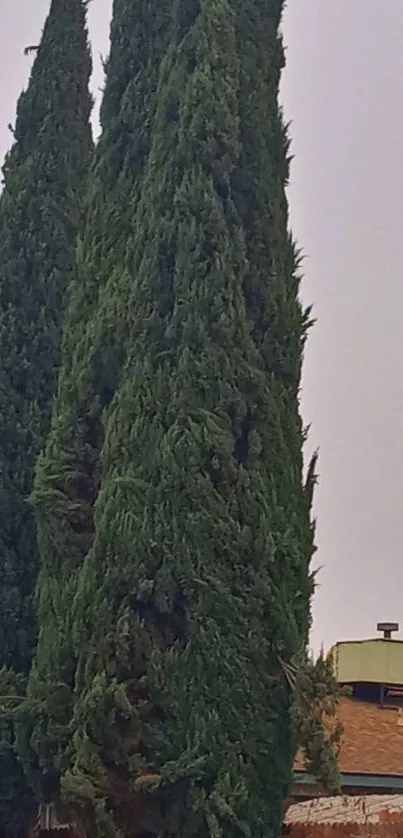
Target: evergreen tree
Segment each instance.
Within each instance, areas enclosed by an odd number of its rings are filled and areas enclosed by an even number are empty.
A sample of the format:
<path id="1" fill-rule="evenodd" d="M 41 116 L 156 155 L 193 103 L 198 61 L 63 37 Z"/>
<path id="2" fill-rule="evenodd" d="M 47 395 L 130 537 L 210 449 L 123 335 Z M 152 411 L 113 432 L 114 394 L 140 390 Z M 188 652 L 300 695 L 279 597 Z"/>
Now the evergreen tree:
<path id="1" fill-rule="evenodd" d="M 296 248 L 288 228 L 288 208 L 285 190 L 288 183 L 290 160 L 288 132 L 278 103 L 280 76 L 285 63 L 280 25 L 284 0 L 251 0 L 235 2 L 238 40 L 244 45 L 240 53 L 240 155 L 231 177 L 231 193 L 244 226 L 248 267 L 244 281 L 245 305 L 253 336 L 269 383 L 270 400 L 276 405 L 275 416 L 269 401 L 252 423 L 257 421 L 262 442 L 261 467 L 265 472 L 273 519 L 282 520 L 275 541 L 276 565 L 279 570 L 278 586 L 285 584 L 285 607 L 288 608 L 290 593 L 296 631 L 307 641 L 310 622 L 309 600 L 313 592 L 313 577 L 309 573 L 309 562 L 313 552 L 314 524 L 307 524 L 306 512 L 310 509 L 315 479 L 316 453 L 310 465 L 305 493 L 301 493 L 302 453 L 305 436 L 299 412 L 299 395 L 303 350 L 308 330 L 312 323 L 310 308 L 304 309 L 299 299 L 300 253 Z M 284 651 L 285 657 L 290 656 L 295 640 Z M 273 469 L 273 455 L 277 465 Z"/>
<path id="2" fill-rule="evenodd" d="M 86 10 L 84 0 L 53 0 L 35 56 L 29 83 L 18 102 L 13 144 L 3 166 L 4 181 L 0 202 L 0 668 L 1 719 L 0 725 L 0 835 L 15 834 L 24 827 L 33 801 L 22 770 L 14 755 L 15 717 L 25 690 L 24 679 L 28 672 L 36 640 L 34 599 L 38 567 L 35 517 L 29 498 L 33 482 L 35 460 L 48 432 L 60 358 L 61 327 L 67 287 L 74 272 L 75 242 L 79 223 L 82 192 L 92 152 L 92 140 L 90 124 L 91 100 L 88 87 L 91 67 L 85 20 Z"/>
<path id="3" fill-rule="evenodd" d="M 111 50 L 106 66 L 106 85 L 100 113 L 102 133 L 95 151 L 82 226 L 78 239 L 76 276 L 72 284 L 62 350 L 63 359 L 51 430 L 45 454 L 39 458 L 33 498 L 39 523 L 42 561 L 38 594 L 39 633 L 37 654 L 31 680 L 49 684 L 60 679 L 73 686 L 75 666 L 71 637 L 71 608 L 77 581 L 77 570 L 91 545 L 94 531 L 93 508 L 99 487 L 102 432 L 101 415 L 111 398 L 124 357 L 127 341 L 126 315 L 117 289 L 120 281 L 131 281 L 121 269 L 133 227 L 133 212 L 139 198 L 143 169 L 149 154 L 150 134 L 156 106 L 159 65 L 168 42 L 171 0 L 144 1 L 135 8 L 128 0 L 115 0 L 111 30 Z"/>
<path id="4" fill-rule="evenodd" d="M 337 717 L 341 697 L 350 694 L 349 688 L 339 684 L 335 676 L 333 660 L 324 656 L 323 649 L 315 661 L 305 652 L 290 664 L 283 663 L 283 669 L 293 691 L 292 713 L 293 717 L 295 749 L 303 760 L 307 772 L 315 777 L 323 792 L 329 794 L 339 794 L 341 790 L 338 760 L 340 746 L 343 734 L 343 727 Z"/>
<path id="5" fill-rule="evenodd" d="M 314 463 L 305 486 L 302 476 L 303 433 L 298 405 L 301 359 L 308 320 L 298 301 L 298 259 L 289 236 L 284 190 L 287 176 L 287 141 L 276 101 L 282 52 L 278 34 L 282 2 L 216 0 L 137 3 L 115 0 L 111 48 L 102 113 L 103 133 L 92 174 L 79 254 L 79 268 L 66 324 L 63 363 L 47 449 L 39 464 L 34 493 L 41 543 L 40 622 L 53 630 L 41 633 L 31 686 L 32 694 L 63 681 L 67 692 L 37 749 L 41 761 L 52 758 L 63 773 L 63 790 L 97 833 L 203 836 L 274 835 L 279 830 L 293 762 L 292 690 L 283 668 L 305 646 L 309 627 L 313 533 L 310 510 Z"/>
<path id="6" fill-rule="evenodd" d="M 85 25 L 85 3 L 81 0 L 53 0 L 36 55 L 28 87 L 19 99 L 13 144 L 3 167 L 4 183 L 0 203 L 0 511 L 0 657 L 2 665 L 12 667 L 19 672 L 27 672 L 35 641 L 35 624 L 33 598 L 37 574 L 37 556 L 34 514 L 29 502 L 35 460 L 49 426 L 52 400 L 55 392 L 60 353 L 60 331 L 66 291 L 74 270 L 74 254 L 83 185 L 92 151 L 90 122 L 91 100 L 88 88 L 91 65 Z"/>

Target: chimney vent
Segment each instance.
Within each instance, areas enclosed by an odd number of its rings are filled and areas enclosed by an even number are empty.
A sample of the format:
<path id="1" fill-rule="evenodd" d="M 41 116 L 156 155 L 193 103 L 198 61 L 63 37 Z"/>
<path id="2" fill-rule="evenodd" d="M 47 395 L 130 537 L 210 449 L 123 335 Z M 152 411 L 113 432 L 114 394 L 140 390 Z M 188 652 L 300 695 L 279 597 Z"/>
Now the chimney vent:
<path id="1" fill-rule="evenodd" d="M 399 632 L 399 624 L 392 622 L 381 622 L 377 624 L 377 632 L 383 632 L 383 638 L 388 640 L 392 639 L 392 632 Z"/>

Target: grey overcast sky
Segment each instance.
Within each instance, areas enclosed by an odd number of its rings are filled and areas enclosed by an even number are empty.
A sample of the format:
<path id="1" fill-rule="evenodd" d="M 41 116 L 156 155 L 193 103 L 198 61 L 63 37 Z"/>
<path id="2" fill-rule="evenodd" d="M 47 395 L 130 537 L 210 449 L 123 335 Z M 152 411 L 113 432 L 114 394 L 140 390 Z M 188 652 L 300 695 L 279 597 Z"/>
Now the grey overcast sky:
<path id="1" fill-rule="evenodd" d="M 289 193 L 293 231 L 305 253 L 303 297 L 313 303 L 317 321 L 307 348 L 302 402 L 305 421 L 311 423 L 310 448 L 320 446 L 320 482 L 316 497 L 318 555 L 316 561 L 322 568 L 314 604 L 313 646 L 373 635 L 376 621 L 389 618 L 403 623 L 403 253 L 403 166 L 401 159 L 403 120 L 403 49 L 403 0 L 290 0 L 283 20 L 288 62 L 281 92 L 287 121 L 291 121 L 294 159 Z M 25 45 L 37 43 L 50 0 L 14 0 L 0 5 L 0 158 L 12 140 L 6 125 L 13 123 L 17 96 L 27 80 L 31 61 L 22 54 Z M 93 0 L 90 7 L 90 30 L 95 64 L 94 93 L 102 83 L 99 55 L 107 52 L 111 0 Z"/>

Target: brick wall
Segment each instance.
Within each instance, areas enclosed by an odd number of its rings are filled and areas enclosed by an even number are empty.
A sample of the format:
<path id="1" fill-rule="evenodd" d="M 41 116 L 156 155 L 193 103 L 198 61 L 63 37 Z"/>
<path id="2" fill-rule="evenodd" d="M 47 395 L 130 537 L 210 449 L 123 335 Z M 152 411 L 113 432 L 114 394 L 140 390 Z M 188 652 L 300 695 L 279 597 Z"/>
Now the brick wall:
<path id="1" fill-rule="evenodd" d="M 289 825 L 288 834 L 288 838 L 373 838 L 403 838 L 403 823 L 389 823 L 362 824 L 301 824 Z"/>

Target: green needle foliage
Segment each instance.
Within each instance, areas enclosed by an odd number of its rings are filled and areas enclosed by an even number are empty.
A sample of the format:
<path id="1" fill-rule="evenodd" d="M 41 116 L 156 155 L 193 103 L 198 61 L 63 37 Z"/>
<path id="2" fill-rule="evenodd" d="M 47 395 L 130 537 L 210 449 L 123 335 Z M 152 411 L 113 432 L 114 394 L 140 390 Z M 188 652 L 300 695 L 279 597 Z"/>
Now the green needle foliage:
<path id="1" fill-rule="evenodd" d="M 307 644 L 312 586 L 309 568 L 314 536 L 310 513 L 315 462 L 304 484 L 302 473 L 303 432 L 298 402 L 302 353 L 310 316 L 299 305 L 298 255 L 289 236 L 285 190 L 288 173 L 288 143 L 277 102 L 282 55 L 280 29 L 281 1 L 180 0 L 161 2 L 115 0 L 102 118 L 103 131 L 92 172 L 65 335 L 59 385 L 46 452 L 38 464 L 34 495 L 40 534 L 39 643 L 29 691 L 33 697 L 50 690 L 47 736 L 31 731 L 37 760 L 52 761 L 62 770 L 64 795 L 80 810 L 90 834 L 179 835 L 188 838 L 276 835 L 280 827 L 294 756 L 292 692 L 282 661 L 290 661 Z"/>
<path id="2" fill-rule="evenodd" d="M 0 202 L 0 374 L 0 656 L 2 665 L 13 667 L 17 672 L 28 672 L 35 640 L 33 597 L 37 574 L 37 559 L 35 521 L 29 502 L 35 460 L 49 426 L 52 400 L 55 392 L 60 355 L 60 333 L 66 290 L 73 272 L 75 243 L 79 223 L 82 188 L 92 151 L 92 141 L 90 125 L 91 100 L 88 88 L 91 65 L 85 25 L 85 4 L 80 0 L 53 0 L 36 56 L 27 89 L 19 98 L 13 144 L 3 167 L 4 184 Z"/>
<path id="3" fill-rule="evenodd" d="M 80 220 L 83 186 L 93 148 L 90 124 L 91 100 L 88 87 L 91 67 L 85 20 L 85 3 L 80 0 L 53 0 L 36 54 L 28 86 L 18 102 L 13 144 L 3 166 L 4 181 L 0 203 L 0 580 L 0 833 L 16 836 L 25 825 L 32 801 L 22 770 L 14 755 L 15 713 L 25 689 L 23 676 L 28 673 L 36 641 L 34 599 L 38 568 L 36 528 L 34 512 L 29 500 L 33 482 L 35 460 L 49 430 L 52 402 L 56 388 L 60 356 L 61 328 L 67 287 L 73 275 L 76 237 Z"/>
<path id="4" fill-rule="evenodd" d="M 337 715 L 341 697 L 351 694 L 349 688 L 338 683 L 335 677 L 332 659 L 324 656 L 323 649 L 315 661 L 305 653 L 298 658 L 297 665 L 284 665 L 287 676 L 294 691 L 292 711 L 294 727 L 295 747 L 302 758 L 307 772 L 315 777 L 321 790 L 328 794 L 341 794 L 341 782 L 338 759 L 343 732 L 343 726 L 338 720 Z"/>
<path id="5" fill-rule="evenodd" d="M 62 679 L 73 685 L 75 668 L 71 637 L 71 609 L 79 568 L 91 545 L 94 530 L 93 507 L 99 488 L 102 433 L 101 414 L 112 397 L 124 355 L 126 324 L 125 300 L 116 294 L 117 306 L 112 297 L 122 279 L 129 283 L 126 273 L 122 278 L 122 267 L 132 230 L 134 208 L 138 200 L 142 171 L 149 154 L 150 134 L 156 106 L 159 64 L 167 44 L 170 0 L 134 5 L 116 0 L 111 31 L 111 51 L 106 67 L 106 87 L 100 113 L 102 134 L 96 150 L 77 250 L 77 269 L 71 292 L 63 348 L 63 359 L 50 436 L 45 456 L 39 460 L 33 498 L 37 510 L 42 558 L 38 593 L 39 635 L 34 676 L 46 682 Z"/>

